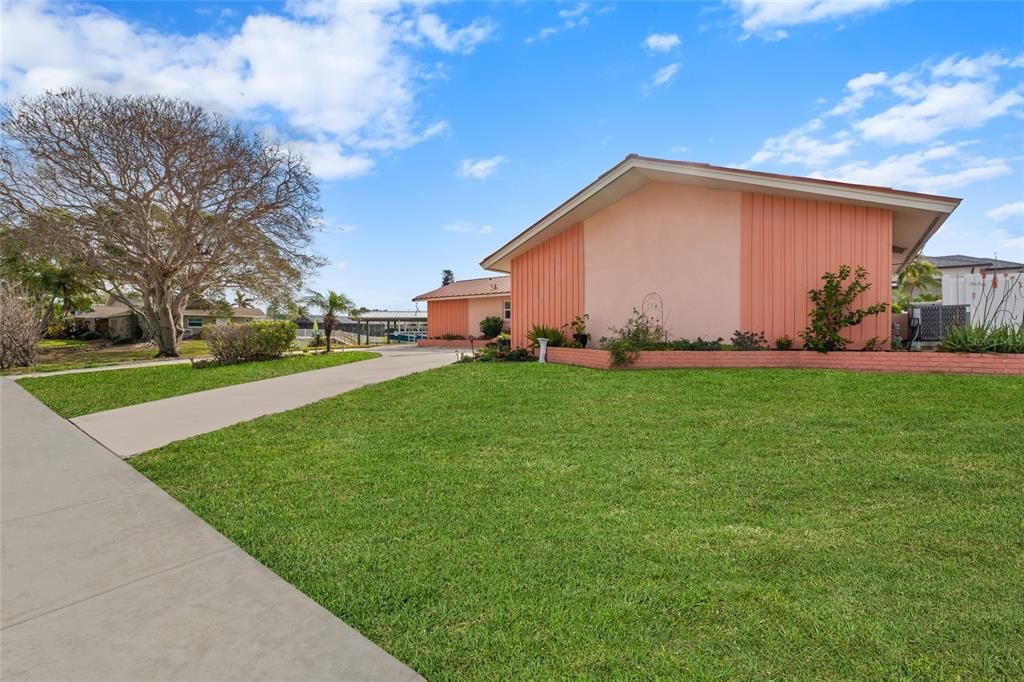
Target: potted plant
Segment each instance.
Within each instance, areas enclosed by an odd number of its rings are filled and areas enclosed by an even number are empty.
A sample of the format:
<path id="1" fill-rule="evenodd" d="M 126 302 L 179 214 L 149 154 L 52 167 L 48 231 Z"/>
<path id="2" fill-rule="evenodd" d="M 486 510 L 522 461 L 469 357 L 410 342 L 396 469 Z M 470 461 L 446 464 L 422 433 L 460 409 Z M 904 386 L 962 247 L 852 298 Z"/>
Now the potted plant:
<path id="1" fill-rule="evenodd" d="M 577 315 L 569 325 L 573 331 L 573 338 L 582 348 L 586 347 L 590 339 L 590 334 L 586 333 L 586 324 L 590 314 L 584 314 L 582 315 Z"/>

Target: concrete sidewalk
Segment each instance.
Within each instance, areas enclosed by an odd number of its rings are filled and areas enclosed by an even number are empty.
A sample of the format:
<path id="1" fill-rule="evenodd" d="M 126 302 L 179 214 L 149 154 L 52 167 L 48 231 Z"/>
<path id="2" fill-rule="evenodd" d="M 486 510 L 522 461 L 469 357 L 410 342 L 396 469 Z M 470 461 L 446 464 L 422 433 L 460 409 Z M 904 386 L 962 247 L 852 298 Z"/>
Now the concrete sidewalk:
<path id="1" fill-rule="evenodd" d="M 0 460 L 2 529 L 0 595 L 1 678 L 49 680 L 258 680 L 419 680 L 412 671 L 265 568 L 137 472 L 66 421 L 57 416 L 8 378 L 0 381 Z"/>
<path id="2" fill-rule="evenodd" d="M 121 457 L 129 457 L 174 441 L 216 430 L 265 415 L 297 408 L 359 387 L 450 364 L 456 360 L 456 354 L 448 349 L 406 347 L 392 349 L 376 348 L 382 357 L 349 364 L 205 391 L 82 416 L 71 420 L 74 424 Z"/>

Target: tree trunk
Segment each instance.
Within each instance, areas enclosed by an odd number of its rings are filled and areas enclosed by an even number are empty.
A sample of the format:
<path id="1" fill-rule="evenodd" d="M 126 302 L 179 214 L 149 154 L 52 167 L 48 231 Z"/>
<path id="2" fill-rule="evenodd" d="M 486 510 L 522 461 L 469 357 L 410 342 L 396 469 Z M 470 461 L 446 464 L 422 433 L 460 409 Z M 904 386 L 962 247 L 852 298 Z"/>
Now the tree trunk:
<path id="1" fill-rule="evenodd" d="M 179 357 L 179 346 L 183 331 L 180 325 L 180 315 L 176 314 L 169 304 L 164 304 L 151 314 L 157 322 L 153 331 L 153 339 L 158 347 L 157 357 Z"/>
<path id="2" fill-rule="evenodd" d="M 326 337 L 326 352 L 329 353 L 331 352 L 332 337 L 335 319 L 332 315 L 326 315 L 323 319 Z"/>

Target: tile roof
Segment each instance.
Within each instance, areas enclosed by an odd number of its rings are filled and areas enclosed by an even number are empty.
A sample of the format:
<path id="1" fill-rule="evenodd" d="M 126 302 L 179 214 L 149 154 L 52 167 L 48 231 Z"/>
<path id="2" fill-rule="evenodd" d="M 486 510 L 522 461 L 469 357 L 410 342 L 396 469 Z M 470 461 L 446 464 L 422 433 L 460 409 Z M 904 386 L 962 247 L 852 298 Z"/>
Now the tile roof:
<path id="1" fill-rule="evenodd" d="M 443 286 L 415 297 L 413 301 L 449 298 L 461 298 L 476 297 L 507 296 L 511 294 L 511 278 L 507 276 L 499 276 L 458 281 L 452 284 Z"/>

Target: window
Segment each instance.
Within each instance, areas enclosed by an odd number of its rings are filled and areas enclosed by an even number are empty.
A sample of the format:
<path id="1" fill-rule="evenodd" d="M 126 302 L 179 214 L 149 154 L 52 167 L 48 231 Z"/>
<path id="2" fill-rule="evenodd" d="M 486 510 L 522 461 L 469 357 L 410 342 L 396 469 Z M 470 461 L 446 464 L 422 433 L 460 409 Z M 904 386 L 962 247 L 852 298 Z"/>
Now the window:
<path id="1" fill-rule="evenodd" d="M 194 329 L 203 327 L 203 318 L 199 317 L 190 317 L 186 318 L 186 328 Z"/>
<path id="2" fill-rule="evenodd" d="M 503 320 L 507 321 L 511 320 L 511 301 L 504 301 L 503 310 Z"/>

